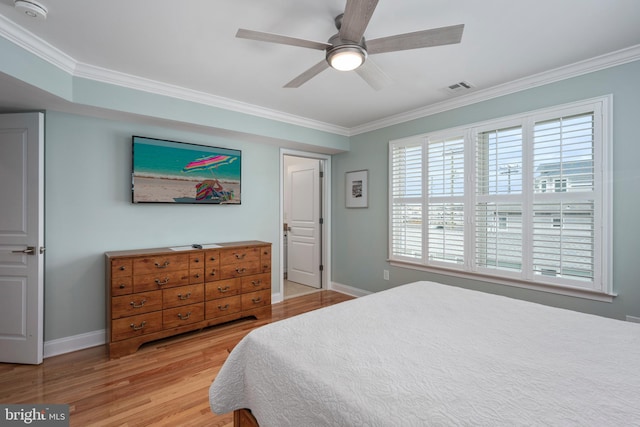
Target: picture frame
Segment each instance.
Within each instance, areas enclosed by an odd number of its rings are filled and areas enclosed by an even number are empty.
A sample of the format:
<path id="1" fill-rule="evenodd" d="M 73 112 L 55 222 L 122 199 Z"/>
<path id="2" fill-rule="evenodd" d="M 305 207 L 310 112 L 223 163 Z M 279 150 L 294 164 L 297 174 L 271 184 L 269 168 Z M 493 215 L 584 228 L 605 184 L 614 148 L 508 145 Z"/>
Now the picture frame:
<path id="1" fill-rule="evenodd" d="M 354 171 L 346 172 L 345 177 L 345 193 L 346 199 L 345 204 L 346 208 L 368 208 L 368 170 L 358 170 Z"/>

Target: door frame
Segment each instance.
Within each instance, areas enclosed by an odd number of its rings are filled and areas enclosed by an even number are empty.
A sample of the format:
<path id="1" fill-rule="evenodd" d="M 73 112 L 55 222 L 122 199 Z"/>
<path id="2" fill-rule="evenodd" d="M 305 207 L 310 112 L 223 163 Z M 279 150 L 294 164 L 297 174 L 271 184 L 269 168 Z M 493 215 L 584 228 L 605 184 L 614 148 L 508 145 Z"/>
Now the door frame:
<path id="1" fill-rule="evenodd" d="M 324 178 L 321 182 L 321 201 L 323 222 L 321 236 L 321 262 L 323 266 L 323 270 L 321 276 L 321 289 L 326 290 L 331 289 L 331 218 L 330 214 L 331 210 L 331 156 L 323 154 L 282 148 L 280 150 L 280 206 L 278 231 L 279 239 L 279 275 L 278 280 L 280 292 L 277 301 L 284 301 L 284 239 L 282 227 L 284 222 L 284 183 L 286 172 L 284 165 L 284 160 L 285 156 L 301 157 L 320 160 L 322 170 L 324 174 Z"/>

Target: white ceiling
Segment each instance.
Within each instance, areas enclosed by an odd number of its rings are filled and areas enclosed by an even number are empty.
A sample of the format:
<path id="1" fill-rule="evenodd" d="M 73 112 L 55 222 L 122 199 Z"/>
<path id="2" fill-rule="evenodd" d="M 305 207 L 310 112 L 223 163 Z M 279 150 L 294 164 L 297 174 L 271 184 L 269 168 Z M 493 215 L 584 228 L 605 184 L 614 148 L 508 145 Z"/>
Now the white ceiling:
<path id="1" fill-rule="evenodd" d="M 467 95 L 614 52 L 640 45 L 640 0 L 380 0 L 364 36 L 368 39 L 462 23 L 465 27 L 461 44 L 369 56 L 393 80 L 393 84 L 380 91 L 373 90 L 355 72 L 341 72 L 329 69 L 297 89 L 283 89 L 283 85 L 322 59 L 322 51 L 235 38 L 236 29 L 243 28 L 326 42 L 336 31 L 333 18 L 344 10 L 346 0 L 173 0 L 37 0 L 49 10 L 47 20 L 35 20 L 20 14 L 13 6 L 13 0 L 0 0 L 0 14 L 20 27 L 67 56 L 84 77 L 103 79 L 112 74 L 131 82 L 140 81 L 148 87 L 162 86 L 185 91 L 232 104 L 240 110 L 244 104 L 349 129 L 403 114 L 465 95 L 448 91 L 447 86 L 462 81 L 470 82 L 474 87 Z M 5 75 L 0 75 L 0 106 L 44 108 L 38 104 L 39 93 Z"/>

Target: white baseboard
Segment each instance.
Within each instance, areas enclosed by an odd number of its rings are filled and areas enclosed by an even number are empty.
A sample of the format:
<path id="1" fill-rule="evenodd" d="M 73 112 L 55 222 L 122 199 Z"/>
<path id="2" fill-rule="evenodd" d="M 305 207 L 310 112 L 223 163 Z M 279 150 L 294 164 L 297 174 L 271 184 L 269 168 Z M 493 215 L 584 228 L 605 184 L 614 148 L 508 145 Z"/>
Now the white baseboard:
<path id="1" fill-rule="evenodd" d="M 366 291 L 346 285 L 335 282 L 331 282 L 329 289 L 335 291 L 343 293 L 352 296 L 356 297 L 360 297 L 368 295 L 373 292 Z"/>
<path id="2" fill-rule="evenodd" d="M 72 336 L 44 342 L 44 358 L 55 356 L 104 344 L 106 343 L 106 332 L 105 329 Z"/>
<path id="3" fill-rule="evenodd" d="M 627 315 L 626 317 L 626 321 L 637 323 L 640 323 L 640 317 L 633 316 Z"/>
<path id="4" fill-rule="evenodd" d="M 278 292 L 280 293 L 272 294 L 271 297 L 271 303 L 273 304 L 281 302 L 284 300 L 283 295 L 284 293 Z"/>

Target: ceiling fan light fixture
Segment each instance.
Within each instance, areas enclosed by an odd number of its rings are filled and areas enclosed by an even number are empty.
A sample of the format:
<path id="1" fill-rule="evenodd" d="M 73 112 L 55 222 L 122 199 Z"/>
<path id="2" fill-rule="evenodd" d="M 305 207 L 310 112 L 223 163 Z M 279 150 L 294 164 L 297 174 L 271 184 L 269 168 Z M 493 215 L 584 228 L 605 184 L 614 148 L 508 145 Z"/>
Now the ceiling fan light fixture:
<path id="1" fill-rule="evenodd" d="M 330 66 L 335 69 L 341 71 L 351 71 L 356 69 L 363 64 L 367 56 L 366 51 L 361 47 L 357 45 L 346 45 L 342 46 L 338 46 L 328 51 L 326 59 Z"/>

